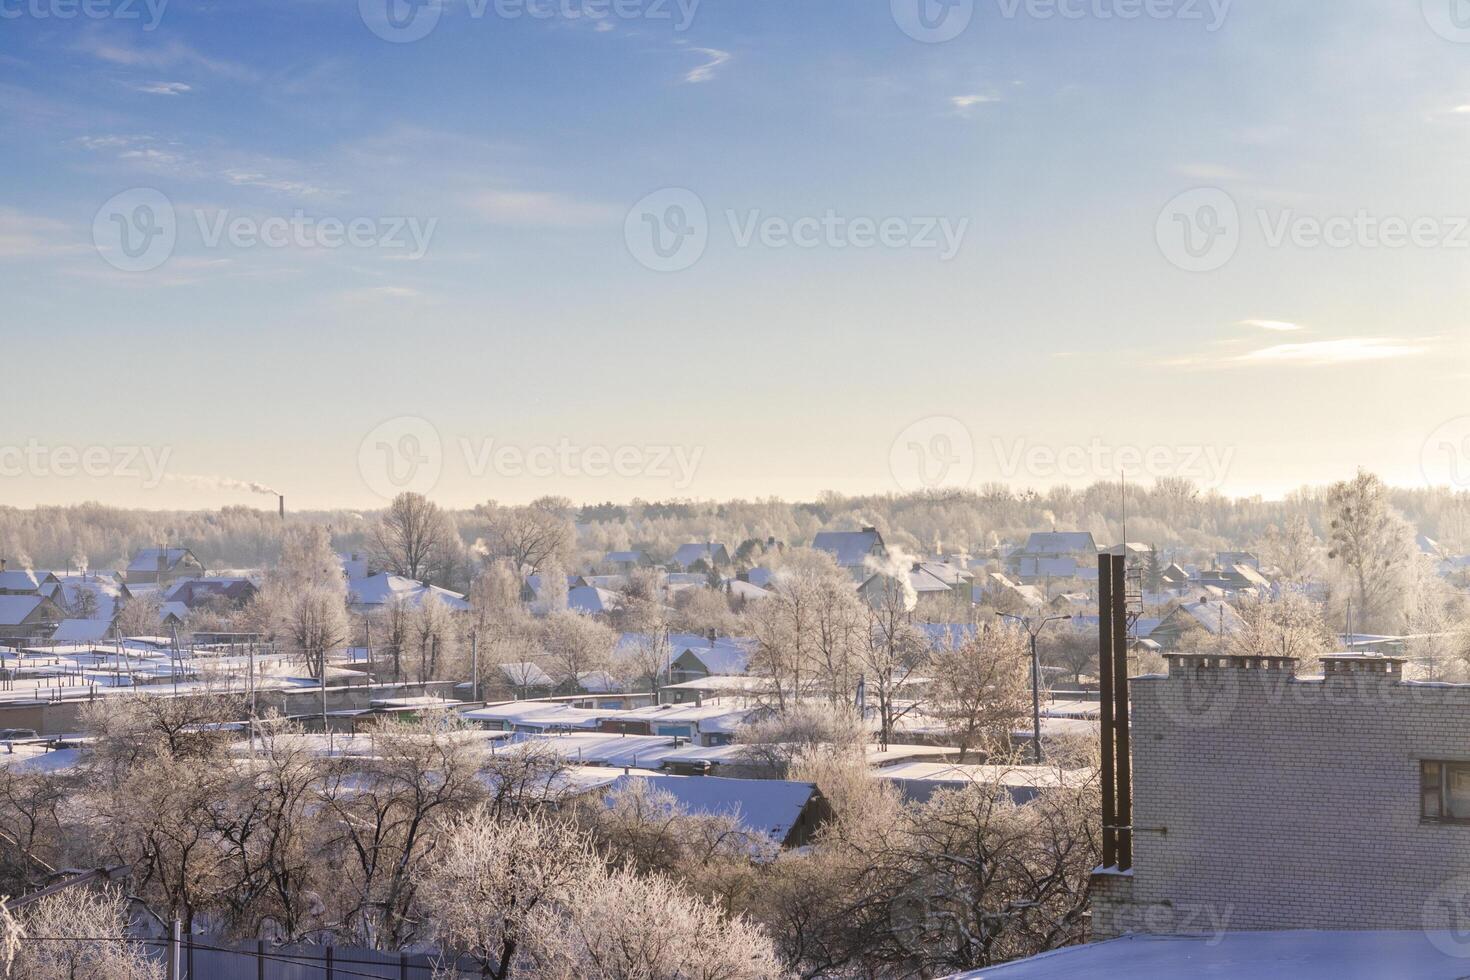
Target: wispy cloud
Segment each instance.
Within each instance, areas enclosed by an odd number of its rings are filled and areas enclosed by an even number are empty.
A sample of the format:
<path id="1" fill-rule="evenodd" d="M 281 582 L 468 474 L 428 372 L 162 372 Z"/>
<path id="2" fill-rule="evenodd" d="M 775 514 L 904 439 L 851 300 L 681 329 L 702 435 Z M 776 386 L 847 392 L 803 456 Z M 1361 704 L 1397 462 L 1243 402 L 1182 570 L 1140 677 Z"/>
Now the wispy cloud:
<path id="1" fill-rule="evenodd" d="M 998 96 L 983 94 L 964 94 L 950 97 L 950 102 L 954 109 L 961 114 L 968 114 L 968 110 L 981 105 L 996 103 L 1002 101 Z"/>
<path id="2" fill-rule="evenodd" d="M 8 208 L 0 208 L 0 259 L 19 259 L 51 257 L 67 253 L 86 252 L 87 246 L 76 241 L 76 230 L 58 221 Z"/>
<path id="3" fill-rule="evenodd" d="M 143 83 L 133 86 L 137 91 L 147 94 L 171 96 L 183 94 L 192 91 L 192 86 L 186 83 L 165 81 Z"/>
<path id="4" fill-rule="evenodd" d="M 240 64 L 206 55 L 177 40 L 139 45 L 121 35 L 94 29 L 84 33 L 74 46 L 75 50 L 119 67 L 158 70 L 182 67 L 191 67 L 236 80 L 254 80 L 257 76 L 253 71 Z"/>
<path id="5" fill-rule="evenodd" d="M 303 168 L 298 162 L 227 151 L 209 150 L 200 155 L 178 142 L 145 135 L 123 134 L 108 134 L 80 137 L 75 143 L 90 152 L 111 157 L 121 163 L 155 174 L 184 179 L 221 181 L 231 187 L 254 187 L 294 196 L 314 198 L 334 198 L 343 196 L 343 192 L 298 174 Z"/>
<path id="6" fill-rule="evenodd" d="M 720 49 L 700 47 L 692 47 L 688 49 L 705 56 L 710 59 L 705 63 L 687 72 L 683 80 L 688 83 L 701 83 L 711 80 L 719 68 L 731 60 L 731 53 Z"/>
<path id="7" fill-rule="evenodd" d="M 472 196 L 469 202 L 471 208 L 482 216 L 497 224 L 528 226 L 572 227 L 604 224 L 617 218 L 617 210 L 608 206 L 579 200 L 560 193 L 532 191 L 485 191 Z"/>
<path id="8" fill-rule="evenodd" d="M 1275 332 L 1288 332 L 1302 330 L 1301 326 L 1295 323 L 1284 321 L 1261 319 L 1248 319 L 1239 321 L 1237 325 L 1252 327 Z"/>
<path id="9" fill-rule="evenodd" d="M 1344 337 L 1331 339 L 1281 344 L 1244 349 L 1246 342 L 1239 339 L 1227 339 L 1215 342 L 1216 350 L 1173 357 L 1156 362 L 1165 367 L 1199 370 L 1226 370 L 1282 366 L 1302 369 L 1408 358 L 1425 355 L 1433 349 L 1438 338 Z M 1299 329 L 1296 325 L 1278 321 L 1239 321 L 1243 323 L 1276 331 Z"/>
<path id="10" fill-rule="evenodd" d="M 1258 365 L 1326 366 L 1420 356 L 1428 352 L 1430 347 L 1421 341 L 1386 338 L 1344 338 L 1340 339 L 1277 345 L 1252 351 L 1233 359 L 1238 363 Z"/>

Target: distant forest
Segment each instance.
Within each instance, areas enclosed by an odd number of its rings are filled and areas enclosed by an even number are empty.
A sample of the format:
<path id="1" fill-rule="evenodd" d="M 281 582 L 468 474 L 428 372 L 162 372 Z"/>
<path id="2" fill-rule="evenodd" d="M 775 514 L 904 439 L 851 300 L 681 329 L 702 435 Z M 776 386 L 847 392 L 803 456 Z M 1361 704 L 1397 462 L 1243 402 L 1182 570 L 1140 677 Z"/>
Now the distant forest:
<path id="1" fill-rule="evenodd" d="M 1151 486 L 1127 486 L 1126 503 L 1118 483 L 1098 483 L 1081 490 L 1058 486 L 1046 491 L 1016 491 L 996 484 L 967 492 L 951 491 L 901 496 L 850 496 L 828 491 L 812 502 L 765 500 L 631 502 L 578 506 L 569 501 L 551 501 L 579 524 L 578 560 L 589 564 L 611 550 L 643 549 L 656 561 L 667 559 L 681 543 L 720 541 L 734 552 L 742 541 L 773 539 L 791 545 L 806 545 L 819 530 L 877 526 L 890 546 L 912 554 L 977 553 L 1023 541 L 1032 530 L 1090 530 L 1101 547 L 1114 544 L 1126 539 L 1156 546 L 1167 560 L 1205 561 L 1218 551 L 1252 548 L 1274 529 L 1304 517 L 1320 540 L 1328 537 L 1327 487 L 1302 488 L 1281 501 L 1227 497 L 1200 490 L 1188 481 L 1167 478 Z M 378 513 L 343 510 L 290 513 L 284 525 L 274 510 L 233 506 L 214 511 L 140 511 L 93 504 L 25 509 L 0 507 L 0 555 L 13 567 L 118 569 L 136 549 L 163 544 L 190 548 L 209 570 L 262 568 L 278 560 L 284 526 L 301 522 L 326 526 L 338 552 L 367 551 L 368 536 Z M 1410 524 L 1454 554 L 1470 552 L 1470 493 L 1438 489 L 1392 489 L 1390 503 Z M 485 536 L 496 507 L 492 504 L 448 512 L 466 549 L 452 584 L 467 585 L 474 568 L 470 546 Z"/>

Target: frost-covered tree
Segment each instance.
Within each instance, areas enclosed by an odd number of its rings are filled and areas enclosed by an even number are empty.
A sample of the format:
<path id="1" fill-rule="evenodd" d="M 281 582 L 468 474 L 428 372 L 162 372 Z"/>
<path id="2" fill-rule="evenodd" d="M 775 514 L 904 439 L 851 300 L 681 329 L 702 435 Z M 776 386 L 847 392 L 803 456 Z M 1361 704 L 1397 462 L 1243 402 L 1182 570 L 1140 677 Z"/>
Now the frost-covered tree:
<path id="1" fill-rule="evenodd" d="M 458 559 L 461 546 L 452 519 L 435 504 L 419 493 L 404 492 L 394 498 L 369 532 L 369 546 L 373 562 L 378 569 L 424 582 L 446 580 Z"/>
<path id="2" fill-rule="evenodd" d="M 488 532 L 480 542 L 480 549 L 488 558 L 505 560 L 523 576 L 541 573 L 551 562 L 564 565 L 571 560 L 575 537 L 570 501 L 557 497 L 542 497 L 523 507 L 504 507 L 492 501 L 476 509 L 476 513 L 488 521 Z"/>
<path id="3" fill-rule="evenodd" d="M 992 626 L 980 630 L 963 643 L 942 647 L 934 652 L 926 669 L 932 678 L 930 711 L 943 722 L 953 743 L 960 748 L 960 762 L 974 750 L 988 755 L 1009 753 L 1010 735 L 1029 716 L 1031 705 L 1029 681 L 1030 661 L 1028 638 L 1024 632 L 1009 625 Z"/>
<path id="4" fill-rule="evenodd" d="M 1354 479 L 1334 484 L 1329 491 L 1327 502 L 1330 519 L 1330 557 L 1339 563 L 1352 585 L 1354 596 L 1354 627 L 1358 632 L 1368 628 L 1397 625 L 1403 613 L 1406 581 L 1415 552 L 1413 529 L 1391 508 L 1388 489 L 1376 475 L 1360 470 Z"/>
<path id="5" fill-rule="evenodd" d="M 33 902 L 13 914 L 0 905 L 0 958 L 6 980 L 79 980 L 83 978 L 106 978 L 110 980 L 164 980 L 164 964 L 149 954 L 147 945 L 127 939 L 130 925 L 129 903 L 120 890 L 112 886 L 96 889 L 74 886 Z"/>

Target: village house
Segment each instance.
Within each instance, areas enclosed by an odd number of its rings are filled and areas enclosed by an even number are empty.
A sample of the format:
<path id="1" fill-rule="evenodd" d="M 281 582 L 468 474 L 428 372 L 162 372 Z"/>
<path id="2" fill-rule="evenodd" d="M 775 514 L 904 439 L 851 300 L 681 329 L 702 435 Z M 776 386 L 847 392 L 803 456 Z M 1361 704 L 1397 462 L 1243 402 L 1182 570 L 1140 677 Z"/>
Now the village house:
<path id="1" fill-rule="evenodd" d="M 144 548 L 134 554 L 127 567 L 125 574 L 125 583 L 129 585 L 150 585 L 165 586 L 181 578 L 196 578 L 205 576 L 205 568 L 188 548 Z"/>
<path id="2" fill-rule="evenodd" d="M 355 613 L 366 613 L 398 603 L 414 609 L 431 597 L 453 611 L 466 611 L 470 606 L 463 595 L 405 577 L 382 573 L 359 579 L 350 579 L 347 584 L 349 609 Z"/>
<path id="3" fill-rule="evenodd" d="M 628 551 L 610 551 L 604 557 L 601 563 L 604 567 L 609 568 L 616 572 L 626 574 L 643 567 L 652 567 L 653 562 L 642 550 L 630 550 Z"/>
<path id="4" fill-rule="evenodd" d="M 711 570 L 727 567 L 732 563 L 727 547 L 721 543 L 711 542 L 709 543 L 692 543 L 681 545 L 675 552 L 671 561 L 672 564 L 686 570 L 690 569 L 698 563 L 703 563 L 704 568 Z"/>
<path id="5" fill-rule="evenodd" d="M 1157 643 L 1165 650 L 1177 649 L 1183 636 L 1196 630 L 1203 630 L 1208 636 L 1220 640 L 1239 631 L 1244 628 L 1244 621 L 1236 609 L 1223 599 L 1203 597 L 1196 601 L 1183 603 L 1146 634 L 1149 639 Z"/>
<path id="6" fill-rule="evenodd" d="M 680 683 L 716 676 L 737 676 L 746 674 L 754 644 L 751 640 L 693 634 L 673 634 L 669 636 L 670 656 L 670 683 Z"/>
<path id="7" fill-rule="evenodd" d="M 1007 562 L 1012 574 L 1024 580 L 1085 578 L 1096 574 L 1095 563 L 1098 550 L 1091 532 L 1052 532 L 1033 532 L 1024 546 L 1007 556 Z"/>
<path id="8" fill-rule="evenodd" d="M 858 531 L 823 531 L 815 535 L 811 545 L 812 549 L 826 552 L 832 556 L 838 566 L 849 571 L 857 582 L 865 581 L 871 576 L 871 562 L 885 560 L 888 552 L 881 535 L 875 527 L 867 526 Z"/>
<path id="9" fill-rule="evenodd" d="M 50 598 L 36 594 L 0 595 L 0 637 L 8 639 L 45 639 L 50 637 L 66 615 Z"/>

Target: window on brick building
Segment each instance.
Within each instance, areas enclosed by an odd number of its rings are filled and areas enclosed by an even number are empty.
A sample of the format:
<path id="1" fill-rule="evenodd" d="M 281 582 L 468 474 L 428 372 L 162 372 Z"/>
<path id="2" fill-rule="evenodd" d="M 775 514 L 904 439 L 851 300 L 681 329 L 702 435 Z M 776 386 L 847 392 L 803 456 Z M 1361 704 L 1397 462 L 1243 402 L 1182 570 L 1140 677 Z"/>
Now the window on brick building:
<path id="1" fill-rule="evenodd" d="M 1470 762 L 1421 761 L 1421 818 L 1426 821 L 1464 823 L 1470 824 Z"/>

